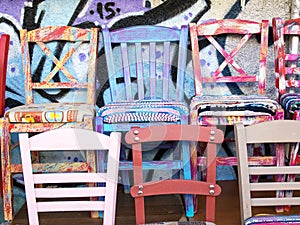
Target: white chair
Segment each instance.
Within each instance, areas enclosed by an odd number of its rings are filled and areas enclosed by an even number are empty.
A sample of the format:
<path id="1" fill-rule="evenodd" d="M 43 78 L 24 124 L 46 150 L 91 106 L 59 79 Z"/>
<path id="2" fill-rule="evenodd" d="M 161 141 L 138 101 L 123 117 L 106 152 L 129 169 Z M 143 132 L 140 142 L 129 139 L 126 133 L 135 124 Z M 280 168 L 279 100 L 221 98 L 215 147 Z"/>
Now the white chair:
<path id="1" fill-rule="evenodd" d="M 121 134 L 113 131 L 109 136 L 85 129 L 66 128 L 62 128 L 41 133 L 31 137 L 26 132 L 19 135 L 21 155 L 24 177 L 29 223 L 31 225 L 39 225 L 38 212 L 78 211 L 104 211 L 103 222 L 104 225 L 113 225 L 115 222 L 115 215 L 118 174 L 120 145 L 121 141 Z M 31 158 L 31 151 L 33 151 L 86 150 L 87 149 L 100 150 L 107 151 L 107 169 L 102 173 L 94 173 L 91 166 L 87 163 L 84 167 L 82 163 L 72 163 L 73 165 L 66 166 L 66 163 L 45 163 L 33 164 Z M 38 168 L 43 173 L 32 173 Z M 107 185 L 93 185 L 96 183 L 104 183 Z M 53 189 L 49 184 L 58 186 Z M 67 169 L 72 166 L 72 173 Z M 69 198 L 76 198 L 72 202 Z M 92 201 L 88 199 L 93 197 Z M 73 185 L 66 185 L 71 183 Z"/>
<path id="2" fill-rule="evenodd" d="M 253 224 L 266 224 L 270 225 L 289 224 L 300 224 L 300 215 L 283 215 L 277 214 L 267 215 L 253 215 L 252 210 L 253 207 L 287 205 L 300 205 L 300 197 L 295 195 L 293 196 L 287 193 L 298 190 L 300 190 L 300 182 L 296 178 L 295 182 L 291 182 L 282 180 L 282 182 L 274 182 L 273 176 L 293 174 L 300 174 L 300 166 L 264 166 L 260 164 L 254 164 L 248 161 L 248 156 L 247 145 L 251 145 L 257 143 L 280 145 L 300 142 L 300 121 L 290 120 L 277 120 L 275 121 L 269 121 L 256 124 L 255 125 L 245 126 L 241 123 L 235 124 L 236 149 L 238 160 L 238 174 L 241 216 L 242 224 L 248 225 Z M 265 176 L 264 180 L 254 183 L 251 182 L 250 176 L 255 176 L 258 175 Z M 276 191 L 280 191 L 278 190 L 285 191 L 286 195 L 279 197 L 276 196 Z M 268 211 L 262 211 L 259 207 L 259 214 L 264 214 Z"/>

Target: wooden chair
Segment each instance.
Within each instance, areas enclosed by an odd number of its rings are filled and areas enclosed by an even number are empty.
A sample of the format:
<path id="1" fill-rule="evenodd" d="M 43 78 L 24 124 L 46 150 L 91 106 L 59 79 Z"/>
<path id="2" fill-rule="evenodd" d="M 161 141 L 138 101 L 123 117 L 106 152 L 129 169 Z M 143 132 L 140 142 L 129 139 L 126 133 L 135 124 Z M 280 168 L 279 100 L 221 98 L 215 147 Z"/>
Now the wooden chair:
<path id="1" fill-rule="evenodd" d="M 5 101 L 6 75 L 7 69 L 8 55 L 10 36 L 7 34 L 1 34 L 0 37 L 0 84 L 1 82 L 0 89 L 0 115 L 1 117 L 4 115 L 5 105 Z"/>
<path id="2" fill-rule="evenodd" d="M 13 164 L 10 155 L 10 137 L 12 133 L 33 132 L 42 132 L 63 127 L 75 127 L 93 130 L 93 121 L 95 117 L 95 72 L 97 51 L 98 33 L 98 28 L 84 29 L 66 26 L 50 26 L 29 31 L 25 30 L 20 30 L 21 49 L 25 81 L 24 85 L 25 91 L 25 105 L 19 106 L 6 111 L 4 116 L 1 147 L 2 177 L 4 204 L 4 216 L 5 220 L 13 220 L 13 212 L 12 174 L 22 172 L 22 168 L 20 164 Z M 86 160 L 90 161 L 90 165 L 94 168 L 95 157 L 92 151 L 89 151 Z"/>
<path id="3" fill-rule="evenodd" d="M 106 26 L 102 29 L 105 53 L 107 65 L 109 86 L 109 100 L 101 107 L 97 113 L 97 131 L 103 133 L 114 131 L 129 131 L 131 127 L 136 126 L 145 127 L 164 123 L 173 124 L 188 124 L 189 110 L 184 98 L 184 81 L 186 69 L 186 65 L 188 38 L 188 26 L 182 26 L 181 29 L 158 26 L 142 25 L 140 26 L 134 26 L 110 31 Z M 123 146 L 121 157 L 120 168 L 125 186 L 125 191 L 129 192 L 129 188 L 130 182 L 128 176 L 128 171 L 132 170 L 132 163 L 128 163 Z M 188 145 L 183 145 L 184 151 L 188 151 Z M 186 213 L 193 217 L 193 210 Z"/>
<path id="4" fill-rule="evenodd" d="M 115 219 L 116 203 L 118 180 L 119 152 L 120 152 L 121 134 L 114 132 L 109 136 L 85 129 L 62 128 L 44 132 L 29 138 L 29 133 L 23 133 L 19 135 L 20 146 L 25 186 L 27 205 L 29 223 L 32 225 L 38 225 L 39 221 L 38 212 L 80 211 L 104 211 L 103 225 L 115 225 Z M 76 151 L 87 151 L 87 149 L 93 149 L 107 152 L 107 169 L 105 173 L 97 173 L 93 172 L 93 166 L 88 163 L 82 164 L 73 164 L 73 171 L 68 170 L 64 163 L 50 163 L 46 162 L 37 165 L 40 169 L 40 173 L 34 173 L 33 164 L 31 157 L 32 151 Z M 94 186 L 82 185 L 83 184 L 100 183 L 105 185 Z M 85 198 L 96 197 L 96 202 Z M 56 185 L 59 187 L 52 187 Z"/>
<path id="5" fill-rule="evenodd" d="M 134 127 L 124 136 L 127 143 L 132 145 L 133 155 L 133 163 L 134 185 L 131 189 L 131 193 L 135 200 L 136 225 L 145 223 L 144 200 L 144 196 L 163 194 L 202 194 L 207 195 L 206 201 L 206 220 L 213 223 L 215 219 L 215 197 L 220 193 L 220 189 L 216 184 L 216 145 L 222 143 L 223 139 L 223 132 L 215 127 L 207 127 L 201 126 L 172 124 L 174 125 L 169 125 L 151 126 L 143 128 Z M 147 169 L 150 162 L 143 161 L 142 156 L 142 152 L 146 149 L 143 145 L 148 142 L 160 142 L 162 141 L 170 141 L 191 142 L 192 144 L 202 142 L 208 143 L 206 152 L 207 158 L 207 178 L 206 182 L 191 181 L 186 179 L 182 180 L 178 179 L 173 180 L 157 181 L 146 183 L 143 177 L 143 170 Z M 178 164 L 177 169 L 185 169 L 190 168 L 189 151 L 186 152 L 182 151 L 183 159 L 182 161 L 171 161 L 163 164 L 162 166 L 160 161 L 156 162 L 155 168 L 159 169 L 164 168 L 176 168 L 171 164 Z M 190 207 L 186 201 L 186 211 Z"/>
<path id="6" fill-rule="evenodd" d="M 300 215 L 295 216 L 278 214 L 266 216 L 258 215 L 253 215 L 252 210 L 253 207 L 262 206 L 293 205 L 300 205 L 300 200 L 299 196 L 287 196 L 282 198 L 278 198 L 275 193 L 279 190 L 291 191 L 300 190 L 300 183 L 297 179 L 293 182 L 288 181 L 284 182 L 274 182 L 273 176 L 275 175 L 300 174 L 299 166 L 288 166 L 290 165 L 274 166 L 250 165 L 248 162 L 248 157 L 247 146 L 255 143 L 282 144 L 289 144 L 297 142 L 300 142 L 299 130 L 300 126 L 300 121 L 290 120 L 278 120 L 276 121 L 269 121 L 249 126 L 245 126 L 241 123 L 235 124 L 236 149 L 238 160 L 238 167 L 239 175 L 238 179 L 239 183 L 240 205 L 242 224 L 275 224 L 300 224 Z M 262 182 L 252 183 L 250 177 L 259 175 L 266 177 L 260 181 Z M 265 214 L 266 211 L 260 211 L 259 214 Z"/>
<path id="7" fill-rule="evenodd" d="M 299 70 L 299 58 L 300 54 L 298 48 L 299 39 L 300 33 L 300 18 L 285 20 L 281 18 L 277 17 L 272 19 L 273 37 L 274 38 L 275 68 L 276 85 L 278 101 L 281 104 L 285 111 L 285 118 L 290 119 L 300 120 L 299 104 L 300 96 L 300 85 L 298 72 Z"/>
<path id="8" fill-rule="evenodd" d="M 1 34 L 0 37 L 0 117 L 3 117 L 5 109 L 5 99 L 6 81 L 7 66 L 8 58 L 8 52 L 9 48 L 10 36 L 7 34 Z M 3 197 L 2 188 L 2 183 L 1 181 L 0 188 L 0 192 L 1 197 Z M 2 181 L 2 173 L 0 173 L 0 178 Z M 2 125 L 2 119 L 0 119 L 1 120 L 0 122 Z M 1 162 L 0 164 L 1 166 Z"/>
<path id="9" fill-rule="evenodd" d="M 237 166 L 237 161 L 235 155 L 227 145 L 227 141 L 235 141 L 231 139 L 227 139 L 229 131 L 233 129 L 233 125 L 237 122 L 241 122 L 246 125 L 257 123 L 264 121 L 283 119 L 284 113 L 279 104 L 266 96 L 266 69 L 268 45 L 268 21 L 264 20 L 260 22 L 236 19 L 226 19 L 222 20 L 213 20 L 197 25 L 193 23 L 190 24 L 190 34 L 195 87 L 196 96 L 192 98 L 190 106 L 190 114 L 191 124 L 195 124 L 208 126 L 215 125 L 225 128 L 225 141 L 221 144 L 229 157 L 217 157 L 217 165 L 228 166 Z M 262 164 L 267 163 L 283 163 L 283 151 L 279 151 L 278 159 L 266 160 L 263 158 L 256 158 L 255 161 Z M 203 165 L 203 158 L 201 152 L 197 162 L 193 161 L 193 177 L 197 174 L 196 170 L 197 166 Z M 207 57 L 207 54 L 215 54 L 220 61 L 217 66 L 208 60 L 213 57 Z M 255 155 L 261 154 L 258 145 L 254 152 Z M 257 93 L 251 93 L 254 89 Z"/>

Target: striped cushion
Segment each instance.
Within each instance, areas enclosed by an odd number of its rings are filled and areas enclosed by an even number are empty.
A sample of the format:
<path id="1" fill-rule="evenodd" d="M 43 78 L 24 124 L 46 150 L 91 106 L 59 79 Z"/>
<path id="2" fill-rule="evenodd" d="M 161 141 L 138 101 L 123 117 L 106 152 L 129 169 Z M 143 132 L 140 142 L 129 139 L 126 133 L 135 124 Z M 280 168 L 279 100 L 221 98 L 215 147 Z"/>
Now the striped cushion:
<path id="1" fill-rule="evenodd" d="M 82 122 L 85 117 L 95 117 L 95 109 L 94 105 L 83 103 L 48 103 L 46 104 L 33 104 L 20 106 L 10 109 L 5 112 L 5 117 L 7 117 L 9 121 L 13 123 L 17 122 L 28 123 L 41 123 L 64 122 Z"/>
<path id="2" fill-rule="evenodd" d="M 295 110 L 300 110 L 300 94 L 296 93 L 286 93 L 280 97 L 280 103 L 284 109 L 288 118 L 290 118 L 291 114 L 293 114 Z"/>
<path id="3" fill-rule="evenodd" d="M 181 115 L 188 115 L 188 108 L 184 103 L 178 102 L 156 101 L 143 100 L 141 101 L 121 102 L 108 104 L 103 107 L 98 111 L 97 116 L 103 117 L 103 122 L 108 123 L 119 123 L 142 122 L 176 122 L 181 120 Z"/>
<path id="4" fill-rule="evenodd" d="M 279 104 L 274 100 L 272 100 L 266 97 L 260 96 L 222 96 L 220 99 L 220 96 L 197 96 L 192 99 L 192 108 L 197 108 L 199 117 L 202 116 L 241 116 L 264 115 L 275 115 L 277 110 L 281 108 Z"/>
<path id="5" fill-rule="evenodd" d="M 300 215 L 269 215 L 265 216 L 254 216 L 249 218 L 245 220 L 244 225 L 256 225 L 254 224 L 261 225 L 288 225 L 286 224 L 300 225 Z"/>

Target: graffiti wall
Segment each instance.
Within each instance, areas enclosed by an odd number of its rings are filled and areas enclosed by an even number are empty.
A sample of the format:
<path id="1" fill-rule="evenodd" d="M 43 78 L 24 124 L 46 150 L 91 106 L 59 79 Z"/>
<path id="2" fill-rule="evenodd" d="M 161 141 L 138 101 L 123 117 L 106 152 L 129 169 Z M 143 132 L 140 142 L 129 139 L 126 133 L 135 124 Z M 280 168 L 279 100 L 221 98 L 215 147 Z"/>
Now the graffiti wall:
<path id="1" fill-rule="evenodd" d="M 96 26 L 100 28 L 105 25 L 113 29 L 142 24 L 163 25 L 165 26 L 176 27 L 193 22 L 199 23 L 203 21 L 211 19 L 234 18 L 252 19 L 257 21 L 263 19 L 271 21 L 272 17 L 279 16 L 285 18 L 290 18 L 291 0 L 246 0 L 246 5 L 242 11 L 240 0 L 30 0 L 0 0 L 0 33 L 7 33 L 11 35 L 6 92 L 6 107 L 9 108 L 24 104 L 24 87 L 23 89 L 24 78 L 21 59 L 20 46 L 19 30 L 23 28 L 30 29 L 51 25 L 67 25 L 87 28 Z M 99 70 L 97 80 L 97 106 L 100 107 L 105 103 L 104 94 L 108 87 L 101 41 L 100 41 L 98 66 Z M 187 99 L 191 98 L 194 93 L 192 72 L 191 71 L 191 60 L 188 64 L 186 83 L 187 86 L 185 94 Z M 273 53 L 272 40 L 270 39 L 269 59 L 268 68 L 268 76 L 273 77 Z M 209 72 L 209 65 L 214 64 L 218 64 L 217 56 L 208 54 L 209 63 L 204 64 Z M 273 79 L 268 80 L 268 95 L 274 97 Z M 59 99 L 63 99 L 63 96 L 56 95 Z"/>

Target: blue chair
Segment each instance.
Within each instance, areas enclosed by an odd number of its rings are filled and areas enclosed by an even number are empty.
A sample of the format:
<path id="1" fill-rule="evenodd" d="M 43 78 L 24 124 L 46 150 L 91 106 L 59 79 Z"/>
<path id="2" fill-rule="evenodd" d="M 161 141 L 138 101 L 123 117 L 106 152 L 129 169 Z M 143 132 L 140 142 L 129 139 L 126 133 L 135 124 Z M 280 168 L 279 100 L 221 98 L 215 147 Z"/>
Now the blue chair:
<path id="1" fill-rule="evenodd" d="M 109 89 L 103 93 L 107 98 L 103 106 L 97 111 L 96 127 L 97 131 L 103 133 L 107 133 L 115 131 L 120 131 L 127 132 L 134 126 L 144 127 L 161 124 L 188 124 L 189 112 L 188 107 L 184 99 L 184 82 L 186 70 L 186 63 L 188 39 L 188 26 L 182 26 L 181 29 L 147 25 L 143 26 L 136 26 L 114 30 L 110 31 L 107 27 L 102 28 L 103 40 L 108 73 Z M 121 157 L 120 168 L 123 173 L 123 181 L 129 193 L 129 185 L 128 170 L 132 170 L 132 162 L 126 161 L 124 146 L 123 144 L 122 150 L 123 160 Z M 190 169 L 188 168 L 184 171 L 190 171 L 184 174 L 185 179 L 191 179 Z M 187 216 L 194 216 L 193 207 L 187 214 Z M 188 151 L 189 146 L 186 142 L 183 146 L 184 151 Z M 159 169 L 156 165 L 151 169 Z"/>

